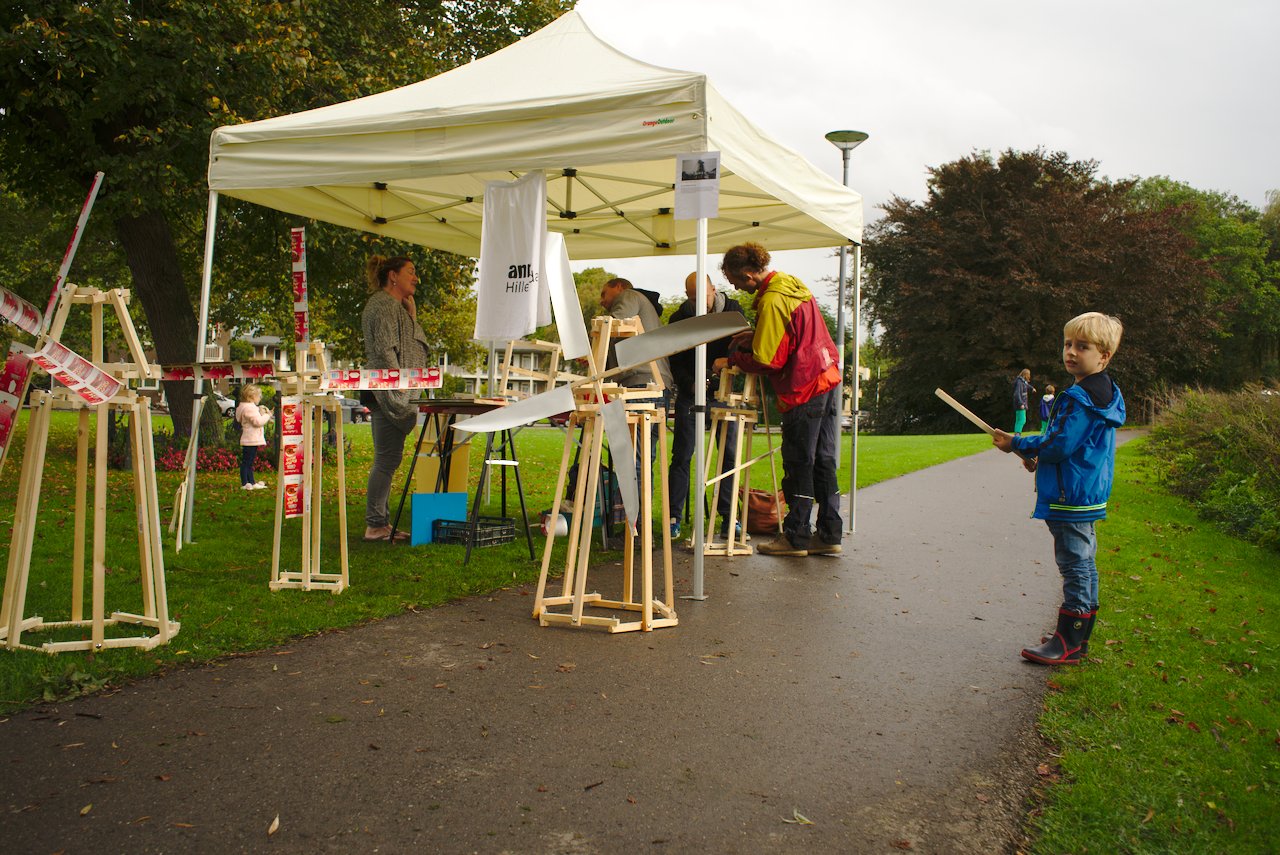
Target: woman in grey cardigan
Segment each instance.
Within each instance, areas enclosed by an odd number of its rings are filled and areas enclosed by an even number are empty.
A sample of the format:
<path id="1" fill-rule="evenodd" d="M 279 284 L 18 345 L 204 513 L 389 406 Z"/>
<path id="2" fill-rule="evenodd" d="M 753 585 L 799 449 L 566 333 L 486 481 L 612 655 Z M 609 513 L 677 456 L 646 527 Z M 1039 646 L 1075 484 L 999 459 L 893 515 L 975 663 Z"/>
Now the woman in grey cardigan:
<path id="1" fill-rule="evenodd" d="M 428 340 L 417 319 L 414 298 L 418 281 L 414 263 L 406 257 L 385 258 L 373 255 L 366 266 L 371 293 L 362 316 L 366 368 L 427 368 L 429 356 Z M 388 503 L 393 475 L 403 459 L 405 441 L 416 425 L 418 412 L 407 390 L 376 390 L 370 411 L 374 456 L 368 479 L 365 541 L 387 541 L 391 535 Z M 409 540 L 408 531 L 396 531 L 396 541 Z"/>

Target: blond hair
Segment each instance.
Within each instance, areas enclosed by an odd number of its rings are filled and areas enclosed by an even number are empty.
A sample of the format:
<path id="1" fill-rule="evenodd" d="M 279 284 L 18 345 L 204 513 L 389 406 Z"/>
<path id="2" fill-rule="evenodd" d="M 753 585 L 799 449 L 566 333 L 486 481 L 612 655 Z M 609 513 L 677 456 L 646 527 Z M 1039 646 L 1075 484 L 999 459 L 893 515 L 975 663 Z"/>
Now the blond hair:
<path id="1" fill-rule="evenodd" d="M 1064 325 L 1064 337 L 1082 339 L 1093 344 L 1103 352 L 1114 355 L 1118 349 L 1123 332 L 1123 325 L 1118 318 L 1097 312 L 1087 312 L 1073 318 Z"/>
<path id="2" fill-rule="evenodd" d="M 260 401 L 262 397 L 261 389 L 256 384 L 246 384 L 240 388 L 239 398 L 241 402 Z"/>

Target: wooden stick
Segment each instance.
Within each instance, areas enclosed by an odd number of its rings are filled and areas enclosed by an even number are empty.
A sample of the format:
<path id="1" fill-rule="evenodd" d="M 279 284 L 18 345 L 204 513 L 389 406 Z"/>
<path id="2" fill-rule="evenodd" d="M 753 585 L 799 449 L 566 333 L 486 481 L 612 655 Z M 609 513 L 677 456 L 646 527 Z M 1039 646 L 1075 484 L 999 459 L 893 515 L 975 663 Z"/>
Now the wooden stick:
<path id="1" fill-rule="evenodd" d="M 83 620 L 83 606 L 85 563 L 87 480 L 89 425 L 90 414 L 88 408 L 80 408 L 78 412 L 76 486 L 76 495 L 74 516 L 71 620 L 78 621 Z"/>
<path id="2" fill-rule="evenodd" d="M 970 410 L 950 396 L 939 387 L 935 391 L 936 395 L 972 423 L 989 435 L 994 437 L 995 429 L 993 428 Z"/>

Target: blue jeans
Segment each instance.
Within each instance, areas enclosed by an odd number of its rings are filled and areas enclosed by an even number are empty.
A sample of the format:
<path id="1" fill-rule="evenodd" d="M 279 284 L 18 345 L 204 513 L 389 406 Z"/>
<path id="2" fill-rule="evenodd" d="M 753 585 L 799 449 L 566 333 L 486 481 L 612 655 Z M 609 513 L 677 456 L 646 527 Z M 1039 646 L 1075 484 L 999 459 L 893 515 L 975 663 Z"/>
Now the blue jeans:
<path id="1" fill-rule="evenodd" d="M 1055 559 L 1063 580 L 1063 601 L 1062 608 L 1080 613 L 1096 611 L 1098 607 L 1099 589 L 1099 579 L 1095 559 L 1097 547 L 1095 521 L 1079 522 L 1047 520 L 1046 523 L 1054 539 Z"/>
<path id="2" fill-rule="evenodd" d="M 240 474 L 242 486 L 255 483 L 254 467 L 259 447 L 251 445 L 242 445 L 241 449 Z"/>
<path id="3" fill-rule="evenodd" d="M 808 547 L 812 531 L 811 520 L 814 503 L 818 506 L 816 530 L 819 540 L 827 544 L 837 544 L 841 541 L 842 527 L 839 505 L 840 499 L 835 460 L 837 437 L 837 390 L 833 389 L 785 412 L 781 417 L 781 454 L 784 471 L 782 485 L 789 510 L 783 522 L 783 531 L 793 546 L 803 549 Z"/>
<path id="4" fill-rule="evenodd" d="M 677 520 L 682 519 L 690 490 L 690 465 L 698 440 L 695 431 L 694 397 L 692 393 L 677 392 L 674 408 L 674 436 L 669 474 L 670 510 L 671 517 Z M 723 479 L 718 485 L 717 512 L 727 519 L 732 508 L 731 479 Z M 739 429 L 734 428 L 727 431 L 724 462 L 721 472 L 733 469 L 737 446 Z"/>

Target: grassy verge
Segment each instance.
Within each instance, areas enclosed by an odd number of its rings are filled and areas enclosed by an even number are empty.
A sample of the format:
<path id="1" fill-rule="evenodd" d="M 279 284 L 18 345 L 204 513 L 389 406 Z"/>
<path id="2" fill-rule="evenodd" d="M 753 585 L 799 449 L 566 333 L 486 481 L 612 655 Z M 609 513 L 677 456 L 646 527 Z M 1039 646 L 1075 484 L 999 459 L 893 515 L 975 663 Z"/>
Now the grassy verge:
<path id="1" fill-rule="evenodd" d="M 1280 560 L 1274 552 L 1236 540 L 1197 519 L 1193 507 L 1161 490 L 1140 439 L 1122 448 L 1110 519 L 1100 527 L 1101 610 L 1086 666 L 1054 672 L 1041 724 L 1043 733 L 1059 748 L 1059 781 L 1048 789 L 1034 822 L 1037 853 L 1274 852 L 1280 850 L 1280 823 L 1275 808 L 1280 795 L 1280 681 L 1276 680 L 1280 626 Z"/>
<path id="2" fill-rule="evenodd" d="M 372 455 L 368 425 L 349 427 L 347 502 L 351 587 L 342 594 L 269 590 L 275 489 L 247 493 L 239 489 L 237 472 L 200 475 L 193 532 L 196 541 L 175 554 L 173 537 L 165 533 L 165 566 L 171 616 L 182 623 L 179 635 L 169 644 L 148 652 L 124 649 L 97 654 L 67 653 L 52 657 L 32 651 L 0 651 L 0 712 L 37 702 L 68 697 L 180 666 L 279 644 L 290 639 L 380 618 L 412 608 L 426 608 L 463 596 L 536 580 L 540 564 L 530 559 L 523 536 L 514 543 L 474 551 L 469 565 L 463 566 L 464 547 L 435 545 L 409 549 L 363 543 L 365 482 Z M 55 414 L 43 477 L 42 496 L 24 615 L 63 621 L 70 616 L 74 481 L 75 418 L 69 414 Z M 131 475 L 114 471 L 109 477 L 106 609 L 140 612 L 141 592 Z M 860 438 L 860 486 L 990 447 L 981 434 L 956 437 Z M 559 430 L 539 428 L 523 431 L 518 439 L 522 478 L 531 517 L 550 505 L 564 436 Z M 3 553 L 6 564 L 25 429 L 20 425 L 0 482 Z M 336 469 L 329 465 L 324 469 L 322 570 L 336 571 L 338 558 Z M 300 560 L 301 522 L 295 519 L 284 524 L 281 568 L 296 569 Z M 168 525 L 180 472 L 158 475 L 163 525 Z M 88 636 L 82 629 L 23 635 L 24 644 Z M 753 471 L 754 486 L 768 486 L 769 464 L 760 462 Z M 481 446 L 472 454 L 472 486 L 476 483 Z M 513 482 L 508 513 L 518 512 Z M 489 512 L 497 513 L 499 493 L 495 490 Z M 757 454 L 766 448 L 763 435 L 756 440 Z M 535 538 L 535 554 L 541 559 L 541 543 Z M 401 482 L 398 478 L 392 500 L 397 501 Z M 274 487 L 274 472 L 262 475 Z"/>

